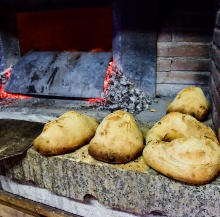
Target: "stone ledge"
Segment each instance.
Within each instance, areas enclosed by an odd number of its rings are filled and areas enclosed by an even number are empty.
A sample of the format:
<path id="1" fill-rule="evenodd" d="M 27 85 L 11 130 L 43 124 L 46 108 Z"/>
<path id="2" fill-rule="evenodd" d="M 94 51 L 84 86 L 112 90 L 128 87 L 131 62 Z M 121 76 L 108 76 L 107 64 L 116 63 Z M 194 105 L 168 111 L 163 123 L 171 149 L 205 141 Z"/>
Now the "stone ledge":
<path id="1" fill-rule="evenodd" d="M 31 181 L 37 187 L 43 188 L 53 192 L 58 195 L 77 200 L 83 201 L 86 195 L 91 195 L 97 198 L 100 203 L 106 206 L 137 214 L 148 214 L 156 210 L 169 216 L 185 216 L 189 214 L 196 216 L 214 216 L 220 212 L 220 177 L 208 185 L 196 186 L 186 184 L 175 181 L 157 173 L 146 165 L 143 160 L 142 156 L 130 163 L 117 165 L 112 165 L 97 161 L 88 155 L 88 147 L 87 145 L 72 153 L 58 156 L 49 157 L 45 157 L 36 152 L 32 146 L 24 155 L 4 160 L 1 163 L 6 177 L 24 182 Z"/>

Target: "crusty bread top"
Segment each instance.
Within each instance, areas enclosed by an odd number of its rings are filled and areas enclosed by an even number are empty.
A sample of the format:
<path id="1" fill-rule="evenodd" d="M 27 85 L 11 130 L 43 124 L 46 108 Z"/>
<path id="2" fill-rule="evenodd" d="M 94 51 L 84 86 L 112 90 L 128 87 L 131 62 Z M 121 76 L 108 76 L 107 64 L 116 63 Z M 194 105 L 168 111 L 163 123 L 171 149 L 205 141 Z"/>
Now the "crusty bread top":
<path id="1" fill-rule="evenodd" d="M 33 144 L 36 150 L 42 154 L 45 155 L 63 154 L 72 151 L 81 146 L 87 144 L 94 135 L 97 128 L 99 124 L 99 122 L 96 118 L 85 115 L 80 113 L 76 111 L 68 111 L 58 118 L 49 122 L 45 125 L 41 134 L 35 139 Z"/>
<path id="2" fill-rule="evenodd" d="M 183 89 L 182 89 L 167 108 L 165 113 L 176 112 L 174 111 L 179 112 L 186 114 L 192 115 L 194 117 L 198 120 L 202 120 L 206 118 L 208 114 L 209 110 L 209 104 L 201 88 L 199 87 L 188 87 Z"/>
<path id="3" fill-rule="evenodd" d="M 151 167 L 165 175 L 172 178 L 176 179 L 176 180 L 193 184 L 205 184 L 210 182 L 217 176 L 220 171 L 220 147 L 214 142 L 210 139 L 203 136 L 190 136 L 192 137 L 174 139 L 170 142 L 161 141 L 159 142 L 152 141 L 148 143 L 143 152 L 144 161 Z"/>
<path id="4" fill-rule="evenodd" d="M 138 127 L 133 116 L 129 113 L 122 110 L 119 110 L 105 117 L 98 127 L 95 135 L 89 144 L 89 153 L 95 158 L 102 161 L 112 163 L 124 163 L 134 159 L 136 157 L 141 154 L 144 146 L 143 137 L 142 133 Z"/>
<path id="5" fill-rule="evenodd" d="M 147 143 L 154 140 L 155 141 L 171 141 L 174 139 L 185 137 L 196 136 L 196 135 L 200 136 L 204 136 L 211 139 L 213 141 L 218 144 L 219 144 L 218 140 L 215 133 L 214 132 L 210 127 L 200 122 L 190 115 L 184 114 L 177 112 L 171 112 L 165 116 L 152 127 L 148 132 L 146 138 L 146 143 Z"/>

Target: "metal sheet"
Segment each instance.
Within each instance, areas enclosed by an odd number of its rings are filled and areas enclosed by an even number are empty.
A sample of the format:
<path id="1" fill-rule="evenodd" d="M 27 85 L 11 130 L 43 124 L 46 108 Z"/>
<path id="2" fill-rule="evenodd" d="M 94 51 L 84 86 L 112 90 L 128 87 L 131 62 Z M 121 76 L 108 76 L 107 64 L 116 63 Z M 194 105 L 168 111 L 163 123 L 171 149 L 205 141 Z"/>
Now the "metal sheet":
<path id="1" fill-rule="evenodd" d="M 22 154 L 30 147 L 31 147 L 34 140 L 41 132 L 43 128 L 44 124 L 42 123 L 26 121 L 22 120 L 4 119 L 0 119 L 0 160 L 14 156 Z"/>
<path id="2" fill-rule="evenodd" d="M 5 91 L 12 93 L 18 93 L 22 94 L 48 96 L 86 98 L 99 98 L 103 90 L 103 86 L 107 68 L 113 54 L 109 52 L 53 52 L 49 51 L 47 52 L 30 52 L 23 56 L 13 68 L 12 73 L 6 84 Z"/>

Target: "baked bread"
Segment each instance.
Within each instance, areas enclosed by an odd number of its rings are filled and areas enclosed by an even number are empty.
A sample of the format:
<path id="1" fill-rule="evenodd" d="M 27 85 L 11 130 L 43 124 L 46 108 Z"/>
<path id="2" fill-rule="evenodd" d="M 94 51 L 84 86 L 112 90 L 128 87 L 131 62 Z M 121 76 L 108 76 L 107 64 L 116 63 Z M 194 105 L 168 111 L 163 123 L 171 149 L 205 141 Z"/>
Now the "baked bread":
<path id="1" fill-rule="evenodd" d="M 220 148 L 217 143 L 213 142 L 211 139 L 201 136 L 193 136 L 185 138 L 175 139 L 170 142 L 160 141 L 152 141 L 148 143 L 143 152 L 144 161 L 151 167 L 161 173 L 167 176 L 176 180 L 192 184 L 206 184 L 210 182 L 219 174 L 220 170 Z"/>
<path id="2" fill-rule="evenodd" d="M 195 135 L 204 136 L 211 139 L 213 141 L 218 144 L 218 140 L 215 133 L 214 132 L 210 127 L 197 120 L 193 117 L 190 115 L 184 114 L 177 112 L 171 112 L 164 117 L 153 126 L 148 132 L 146 138 L 146 144 L 150 142 L 151 141 L 164 141 L 168 142 L 178 138 L 194 136 Z"/>
<path id="3" fill-rule="evenodd" d="M 205 96 L 201 88 L 199 87 L 189 87 L 182 89 L 177 95 L 175 98 L 167 108 L 166 111 L 166 113 L 175 112 L 180 112 L 186 114 L 192 115 L 193 116 L 198 120 L 202 120 L 206 118 L 208 114 L 209 109 L 209 105 L 208 101 Z"/>
<path id="4" fill-rule="evenodd" d="M 149 166 L 167 176 L 175 179 L 181 181 L 193 184 L 204 184 L 209 182 L 214 179 L 220 170 L 220 146 L 217 138 L 213 130 L 208 126 L 200 122 L 190 115 L 184 114 L 177 112 L 171 112 L 164 117 L 153 126 L 149 131 L 146 137 L 146 145 L 143 151 L 143 156 L 144 160 Z"/>
<path id="5" fill-rule="evenodd" d="M 88 151 L 91 156 L 98 160 L 109 163 L 125 163 L 130 161 L 134 159 L 141 154 L 144 147 L 144 139 L 142 133 L 138 127 L 133 116 L 129 113 L 122 110 L 119 110 L 105 117 L 98 127 L 95 135 L 90 142 L 88 147 Z"/>
<path id="6" fill-rule="evenodd" d="M 64 154 L 73 151 L 82 146 L 89 143 L 89 142 L 94 135 L 97 128 L 100 122 L 95 118 L 85 115 L 75 111 L 68 111 L 58 118 L 45 124 L 42 133 L 35 139 L 33 143 L 34 147 L 37 151 L 43 155 L 51 155 Z"/>

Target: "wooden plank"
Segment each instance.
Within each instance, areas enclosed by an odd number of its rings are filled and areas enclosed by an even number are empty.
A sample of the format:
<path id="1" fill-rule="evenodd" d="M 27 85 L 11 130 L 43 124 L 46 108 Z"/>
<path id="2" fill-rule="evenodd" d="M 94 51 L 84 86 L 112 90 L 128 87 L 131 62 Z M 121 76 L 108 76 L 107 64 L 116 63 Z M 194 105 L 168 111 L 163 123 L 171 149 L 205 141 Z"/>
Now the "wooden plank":
<path id="1" fill-rule="evenodd" d="M 18 207 L 0 200 L 0 216 L 7 217 L 40 217 L 40 215 L 33 212 L 31 212 L 22 208 Z"/>
<path id="2" fill-rule="evenodd" d="M 9 193 L 2 190 L 0 190 L 0 200 L 6 203 L 10 203 L 10 204 L 18 207 L 21 209 L 28 211 L 30 211 L 40 215 L 36 215 L 36 216 L 40 216 L 55 217 L 79 217 L 78 215 L 72 214 L 43 204 L 29 200 L 25 198 L 12 194 Z M 7 217 L 7 216 L 3 215 L 0 215 L 1 216 Z M 9 217 L 13 217 L 12 215 L 10 216 L 8 216 Z M 17 217 L 17 215 L 14 216 Z"/>

